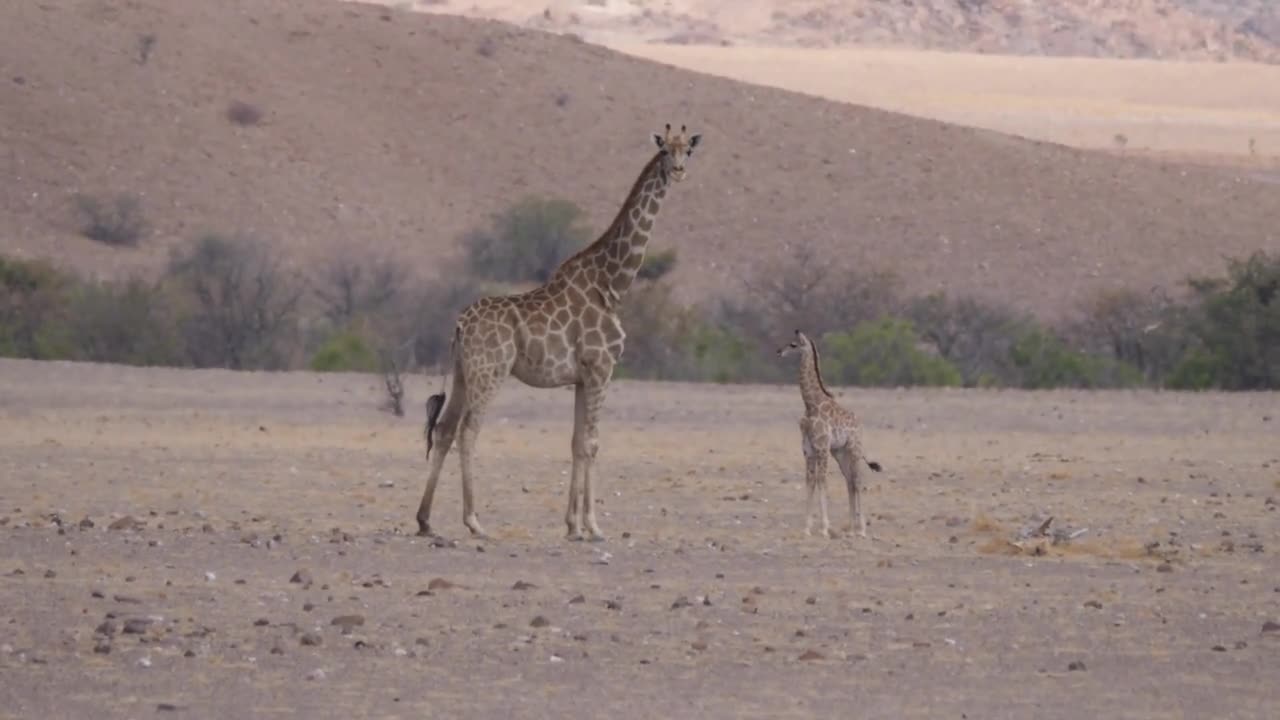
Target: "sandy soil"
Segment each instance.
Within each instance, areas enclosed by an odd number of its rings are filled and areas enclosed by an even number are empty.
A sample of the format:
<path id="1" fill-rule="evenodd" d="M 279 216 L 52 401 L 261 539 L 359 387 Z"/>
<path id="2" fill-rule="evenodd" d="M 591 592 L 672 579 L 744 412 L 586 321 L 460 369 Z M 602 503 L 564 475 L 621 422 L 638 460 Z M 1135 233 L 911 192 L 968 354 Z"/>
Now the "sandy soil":
<path id="1" fill-rule="evenodd" d="M 868 453 L 886 466 L 868 482 L 872 540 L 804 538 L 797 394 L 791 387 L 725 387 L 619 382 L 611 393 L 602 430 L 600 519 L 609 541 L 590 545 L 562 540 L 572 393 L 508 385 L 496 403 L 477 459 L 481 516 L 495 539 L 477 543 L 462 530 L 456 463 L 450 462 L 436 501 L 439 542 L 410 536 L 423 476 L 420 402 L 437 381 L 419 378 L 409 387 L 415 413 L 401 420 L 376 410 L 377 384 L 361 376 L 240 374 L 0 360 L 0 717 L 265 717 L 306 715 L 312 717 L 685 717 L 1050 718 L 1277 717 L 1280 632 L 1262 630 L 1279 619 L 1280 395 L 856 390 L 841 395 L 864 416 Z M 1054 514 L 1056 526 L 1090 529 L 1072 544 L 1018 552 L 1007 541 L 1037 511 Z M 845 490 L 832 479 L 831 499 L 842 522 Z"/>

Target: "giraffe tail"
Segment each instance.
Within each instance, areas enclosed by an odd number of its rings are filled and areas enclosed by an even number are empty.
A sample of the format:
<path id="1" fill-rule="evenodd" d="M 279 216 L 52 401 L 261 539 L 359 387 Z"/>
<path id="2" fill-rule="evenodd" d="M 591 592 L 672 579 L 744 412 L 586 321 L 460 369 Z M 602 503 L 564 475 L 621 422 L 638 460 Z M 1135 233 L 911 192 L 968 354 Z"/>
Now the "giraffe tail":
<path id="1" fill-rule="evenodd" d="M 867 460 L 866 463 L 870 469 L 876 472 L 881 472 L 882 468 L 881 464 L 875 461 Z"/>
<path id="2" fill-rule="evenodd" d="M 437 425 L 448 394 L 442 390 L 438 393 L 432 395 L 425 401 L 426 421 L 424 432 L 427 456 L 429 457 L 434 441 L 434 431 Z M 456 363 L 456 346 L 460 331 L 455 326 L 455 332 L 450 344 L 450 358 L 451 364 Z M 457 373 L 456 366 L 452 372 Z"/>

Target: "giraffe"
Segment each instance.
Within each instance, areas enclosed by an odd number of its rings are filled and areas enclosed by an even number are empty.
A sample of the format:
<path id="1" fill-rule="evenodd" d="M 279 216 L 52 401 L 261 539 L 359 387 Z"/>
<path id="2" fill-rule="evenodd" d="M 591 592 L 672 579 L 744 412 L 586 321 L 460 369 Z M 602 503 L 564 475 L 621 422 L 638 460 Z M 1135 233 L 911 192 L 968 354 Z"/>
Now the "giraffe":
<path id="1" fill-rule="evenodd" d="M 700 134 L 688 135 L 684 126 L 675 134 L 668 123 L 663 134 L 652 134 L 658 150 L 644 167 L 612 223 L 596 241 L 563 262 L 544 285 L 519 295 L 482 297 L 458 315 L 451 343 L 453 383 L 451 392 L 434 395 L 427 400 L 426 455 L 429 467 L 426 487 L 416 517 L 420 535 L 429 536 L 432 499 L 446 455 L 456 437 L 459 445 L 464 524 L 474 536 L 486 537 L 477 517 L 473 488 L 473 456 L 485 410 L 507 376 L 512 375 L 533 388 L 575 387 L 574 429 L 571 443 L 572 469 L 566 518 L 568 540 L 583 540 L 583 527 L 592 541 L 605 540 L 595 517 L 593 469 L 598 447 L 598 420 L 612 374 L 623 353 L 625 336 L 619 317 L 621 303 L 640 269 L 654 223 L 671 183 L 685 179 L 687 161 L 701 141 Z"/>
<path id="2" fill-rule="evenodd" d="M 806 465 L 807 507 L 805 534 L 812 535 L 815 494 L 819 500 L 823 537 L 832 537 L 828 516 L 826 483 L 827 453 L 835 458 L 846 481 L 849 496 L 850 523 L 847 529 L 851 534 L 856 519 L 861 537 L 867 537 L 866 522 L 862 506 L 859 479 L 859 462 L 865 462 L 875 472 L 883 470 L 879 463 L 865 459 L 862 449 L 860 423 L 855 414 L 840 406 L 825 386 L 821 376 L 818 350 L 809 338 L 797 329 L 794 340 L 777 351 L 780 358 L 799 353 L 799 386 L 806 413 L 799 422 Z"/>

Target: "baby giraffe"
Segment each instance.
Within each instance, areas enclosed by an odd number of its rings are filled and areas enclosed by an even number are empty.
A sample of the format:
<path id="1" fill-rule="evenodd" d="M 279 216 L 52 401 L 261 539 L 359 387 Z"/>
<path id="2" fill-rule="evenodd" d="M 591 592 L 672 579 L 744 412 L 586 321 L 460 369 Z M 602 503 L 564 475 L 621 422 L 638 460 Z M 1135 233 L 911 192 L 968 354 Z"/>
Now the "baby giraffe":
<path id="1" fill-rule="evenodd" d="M 821 510 L 822 535 L 832 537 L 828 515 L 826 486 L 827 454 L 834 456 L 846 481 L 850 507 L 850 533 L 856 516 L 860 537 L 867 537 L 866 523 L 860 498 L 859 463 L 864 460 L 871 469 L 878 472 L 882 469 L 879 463 L 864 459 L 862 452 L 860 424 L 856 416 L 839 405 L 824 385 L 820 370 L 818 349 L 798 328 L 793 341 L 777 351 L 780 358 L 796 353 L 800 354 L 799 384 L 806 415 L 799 421 L 806 464 L 807 509 L 805 535 L 812 535 L 815 493 L 818 498 Z"/>

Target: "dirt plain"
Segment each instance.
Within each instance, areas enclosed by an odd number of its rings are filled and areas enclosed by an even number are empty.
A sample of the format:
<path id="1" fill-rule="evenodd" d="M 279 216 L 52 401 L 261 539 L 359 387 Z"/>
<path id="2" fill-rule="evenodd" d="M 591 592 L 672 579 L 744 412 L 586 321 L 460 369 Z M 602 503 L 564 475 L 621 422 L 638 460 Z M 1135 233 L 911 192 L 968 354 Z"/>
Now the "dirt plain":
<path id="1" fill-rule="evenodd" d="M 569 543 L 562 538 L 572 394 L 507 385 L 481 437 L 477 462 L 479 511 L 493 540 L 470 540 L 462 526 L 456 460 L 448 463 L 432 519 L 443 540 L 414 537 L 413 514 L 422 489 L 421 402 L 439 379 L 417 377 L 409 386 L 412 412 L 401 420 L 379 410 L 376 377 L 168 370 L 3 360 L 0 374 L 0 717 L 589 717 L 1139 718 L 1274 718 L 1280 713 L 1274 670 L 1280 660 L 1280 618 L 1278 394 L 844 390 L 838 394 L 865 419 L 867 452 L 886 467 L 867 484 L 872 538 L 805 538 L 795 388 L 617 382 L 602 423 L 600 519 L 607 543 Z M 1090 529 L 1070 544 L 1009 543 L 1037 512 L 1054 515 L 1054 527 Z M 830 491 L 837 527 L 844 524 L 845 493 L 833 475 Z"/>

